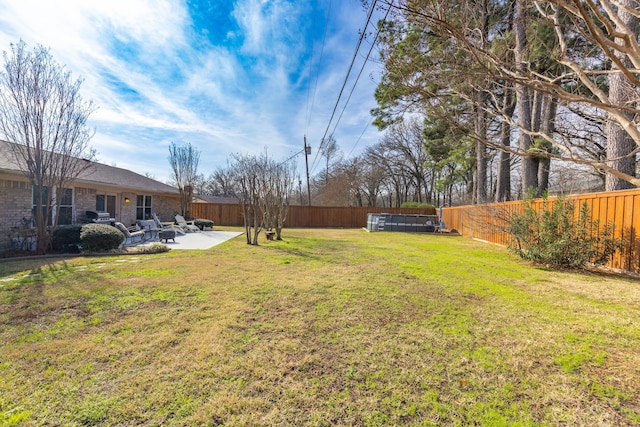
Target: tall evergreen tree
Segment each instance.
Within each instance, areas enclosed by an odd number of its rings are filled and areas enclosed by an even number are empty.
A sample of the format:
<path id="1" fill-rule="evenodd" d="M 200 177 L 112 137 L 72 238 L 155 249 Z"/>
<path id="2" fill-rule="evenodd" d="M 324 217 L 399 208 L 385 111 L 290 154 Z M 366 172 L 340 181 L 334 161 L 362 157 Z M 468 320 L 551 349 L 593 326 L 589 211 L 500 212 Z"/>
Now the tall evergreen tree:
<path id="1" fill-rule="evenodd" d="M 637 146 L 630 135 L 624 130 L 610 113 L 607 125 L 607 161 L 612 168 L 629 176 L 635 177 L 636 162 L 635 153 Z M 632 60 L 620 49 L 614 53 L 616 60 L 612 62 L 612 73 L 609 78 L 609 100 L 611 104 L 621 106 L 621 111 L 631 122 L 635 113 L 626 107 L 633 106 L 637 103 L 637 93 L 631 80 L 622 72 L 621 68 L 629 69 L 633 67 Z M 637 14 L 638 2 L 633 0 L 619 0 L 617 13 L 619 19 L 616 23 L 616 32 L 620 35 L 615 38 L 615 42 L 622 47 L 632 47 L 632 41 L 623 35 L 633 35 L 637 44 L 637 36 L 640 31 L 640 20 Z M 606 177 L 606 191 L 617 190 L 633 187 L 630 182 L 610 173 Z"/>

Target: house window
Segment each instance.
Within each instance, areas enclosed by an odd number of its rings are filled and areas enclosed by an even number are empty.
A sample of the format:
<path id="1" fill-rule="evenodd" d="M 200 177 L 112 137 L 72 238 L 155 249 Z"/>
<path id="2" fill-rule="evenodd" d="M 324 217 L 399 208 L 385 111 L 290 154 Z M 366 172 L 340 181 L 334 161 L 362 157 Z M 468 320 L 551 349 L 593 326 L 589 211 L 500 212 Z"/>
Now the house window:
<path id="1" fill-rule="evenodd" d="M 116 208 L 116 195 L 96 195 L 96 211 L 103 212 L 109 212 L 111 218 L 115 218 Z"/>
<path id="2" fill-rule="evenodd" d="M 47 207 L 47 202 L 49 191 L 49 187 L 43 186 L 38 194 L 37 188 L 34 185 L 33 189 L 32 206 L 32 211 L 34 219 L 34 225 L 36 220 L 36 212 L 38 200 L 40 197 L 42 213 L 43 217 L 45 217 L 47 221 L 47 225 L 51 225 L 51 217 L 46 217 Z"/>
<path id="3" fill-rule="evenodd" d="M 100 212 L 104 212 L 106 207 L 106 196 L 104 195 L 96 195 L 96 211 Z"/>
<path id="4" fill-rule="evenodd" d="M 143 220 L 150 219 L 152 215 L 152 196 L 148 195 L 137 195 L 136 212 L 136 220 Z"/>
<path id="5" fill-rule="evenodd" d="M 55 219 L 57 214 L 57 224 L 62 225 L 72 224 L 73 220 L 73 190 L 69 188 L 65 188 L 61 189 L 54 189 L 51 201 L 51 214 L 47 218 L 47 226 L 56 223 Z M 47 200 L 50 189 L 45 186 L 39 194 L 34 187 L 32 202 L 32 210 L 35 217 L 35 213 L 38 197 L 40 197 L 43 215 L 46 215 L 47 207 Z M 57 211 L 56 207 L 59 207 L 59 211 Z"/>
<path id="6" fill-rule="evenodd" d="M 59 207 L 57 223 L 59 225 L 65 225 L 72 224 L 73 220 L 73 193 L 72 189 L 68 188 L 64 188 L 57 193 L 61 193 L 59 199 Z M 56 213 L 54 208 L 53 213 L 54 217 Z"/>

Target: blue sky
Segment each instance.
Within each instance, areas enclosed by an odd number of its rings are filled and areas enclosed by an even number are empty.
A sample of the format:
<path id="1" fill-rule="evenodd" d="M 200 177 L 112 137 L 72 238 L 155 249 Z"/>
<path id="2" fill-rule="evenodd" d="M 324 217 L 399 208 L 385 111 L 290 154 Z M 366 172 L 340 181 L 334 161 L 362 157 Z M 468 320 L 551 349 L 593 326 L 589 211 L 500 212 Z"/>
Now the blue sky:
<path id="1" fill-rule="evenodd" d="M 226 163 L 231 153 L 266 153 L 277 159 L 284 159 L 301 150 L 305 133 L 312 148 L 310 159 L 314 174 L 323 169 L 316 152 L 337 99 L 360 33 L 365 27 L 367 11 L 359 0 L 233 0 L 119 0 L 99 1 L 77 0 L 0 0 L 0 50 L 8 51 L 11 44 L 23 39 L 31 49 L 38 44 L 49 48 L 54 59 L 84 81 L 81 91 L 83 98 L 94 101 L 98 108 L 89 121 L 96 132 L 91 144 L 98 152 L 99 162 L 125 168 L 165 181 L 169 178 L 168 147 L 173 142 L 179 145 L 189 142 L 201 151 L 199 171 L 207 175 Z M 376 105 L 373 95 L 380 73 L 375 49 L 334 135 L 345 157 L 359 153 L 363 148 L 378 141 L 380 134 L 371 124 L 370 109 Z M 362 45 L 343 98 L 348 95 L 373 38 L 369 36 Z M 304 175 L 304 156 L 298 155 L 298 174 Z M 367 30 L 372 32 L 380 15 L 376 12 Z M 336 115 L 343 109 L 342 101 Z"/>

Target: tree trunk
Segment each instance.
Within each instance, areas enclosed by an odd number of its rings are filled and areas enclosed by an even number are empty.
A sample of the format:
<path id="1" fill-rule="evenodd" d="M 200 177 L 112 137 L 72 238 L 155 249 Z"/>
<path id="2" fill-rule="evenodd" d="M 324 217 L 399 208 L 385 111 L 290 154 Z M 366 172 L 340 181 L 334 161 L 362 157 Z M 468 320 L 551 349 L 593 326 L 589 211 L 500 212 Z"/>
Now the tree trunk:
<path id="1" fill-rule="evenodd" d="M 607 163 L 614 169 L 635 178 L 635 157 L 633 153 L 636 146 L 632 138 L 620 126 L 614 118 L 610 118 L 607 123 Z M 631 107 L 636 97 L 633 85 L 629 81 L 622 72 L 614 73 L 620 68 L 612 62 L 612 73 L 609 79 L 609 102 L 613 105 L 623 107 Z M 639 18 L 627 12 L 623 8 L 635 9 L 634 0 L 620 0 L 618 14 L 623 24 L 627 26 L 636 37 L 640 29 Z M 632 184 L 611 174 L 606 174 L 605 191 L 609 191 L 633 188 Z M 621 60 L 626 67 L 633 68 L 631 62 L 621 52 L 615 52 L 616 56 Z M 617 38 L 616 42 L 621 45 L 625 43 L 623 39 Z M 623 113 L 630 117 L 631 113 Z"/>
<path id="2" fill-rule="evenodd" d="M 542 110 L 540 130 L 544 134 L 552 137 L 555 130 L 555 121 L 557 110 L 558 100 L 550 96 L 546 95 L 544 97 L 544 105 Z M 549 180 L 551 160 L 550 157 L 543 157 L 539 159 L 538 174 L 538 196 L 542 196 L 548 189 L 549 185 Z M 547 149 L 551 150 L 552 146 Z"/>
<path id="3" fill-rule="evenodd" d="M 484 103 L 487 96 L 481 93 L 478 96 L 478 105 L 475 109 L 475 132 L 477 136 L 476 149 L 476 168 L 475 191 L 475 203 L 480 204 L 487 202 L 487 149 L 485 143 L 487 136 L 486 114 L 484 108 Z"/>
<path id="4" fill-rule="evenodd" d="M 487 138 L 487 116 L 486 109 L 488 96 L 484 90 L 479 90 L 475 96 L 477 104 L 474 109 L 474 129 L 477 138 L 476 147 L 476 168 L 475 191 L 475 202 L 481 204 L 487 202 L 487 167 L 488 163 L 487 156 L 487 148 L 486 144 Z M 489 4 L 488 0 L 484 0 L 476 4 L 480 8 L 481 36 L 481 44 L 484 50 L 488 47 L 487 42 L 489 39 L 489 20 L 490 16 L 488 8 Z M 487 87 L 488 80 L 484 82 L 477 82 L 483 87 Z"/>
<path id="5" fill-rule="evenodd" d="M 511 156 L 508 150 L 511 144 L 511 125 L 504 119 L 501 124 L 500 137 L 501 143 L 505 150 L 500 151 L 497 175 L 495 198 L 495 202 L 501 202 L 511 200 Z M 515 110 L 515 104 L 512 89 L 508 88 L 505 93 L 502 110 L 504 117 L 512 117 Z"/>
<path id="6" fill-rule="evenodd" d="M 251 244 L 257 246 L 258 244 L 258 237 L 261 230 L 261 217 L 259 214 L 259 208 L 257 204 L 253 204 L 255 205 L 252 207 L 253 213 L 253 238 Z"/>
<path id="7" fill-rule="evenodd" d="M 532 127 L 532 120 L 531 101 L 529 91 L 527 87 L 521 84 L 516 84 L 516 94 L 517 106 L 520 130 L 519 135 L 519 142 L 520 148 L 523 153 L 522 164 L 522 194 L 525 195 L 532 189 L 537 188 L 537 160 L 528 154 L 532 143 L 532 138 L 527 132 L 531 131 Z M 523 78 L 527 75 L 526 54 L 527 45 L 526 30 L 527 4 L 526 0 L 516 0 L 516 14 L 514 26 L 516 42 L 515 51 L 515 63 L 517 72 Z"/>
<path id="8" fill-rule="evenodd" d="M 34 217 L 36 236 L 36 253 L 40 255 L 45 254 L 50 244 L 50 240 L 48 230 L 48 218 L 50 214 L 51 198 L 51 189 L 48 190 L 45 197 L 43 197 L 45 185 L 39 183 L 33 186 L 36 200 L 35 206 Z M 26 249 L 30 249 L 30 245 L 27 243 Z"/>
<path id="9" fill-rule="evenodd" d="M 473 170 L 471 170 L 466 173 L 466 184 L 465 193 L 466 203 L 473 203 L 473 199 L 475 192 L 475 174 Z M 472 150 L 475 156 L 475 145 Z"/>
<path id="10" fill-rule="evenodd" d="M 246 242 L 247 244 L 251 244 L 251 221 L 249 208 L 247 204 L 243 202 L 242 205 L 243 214 L 244 220 L 245 232 Z"/>

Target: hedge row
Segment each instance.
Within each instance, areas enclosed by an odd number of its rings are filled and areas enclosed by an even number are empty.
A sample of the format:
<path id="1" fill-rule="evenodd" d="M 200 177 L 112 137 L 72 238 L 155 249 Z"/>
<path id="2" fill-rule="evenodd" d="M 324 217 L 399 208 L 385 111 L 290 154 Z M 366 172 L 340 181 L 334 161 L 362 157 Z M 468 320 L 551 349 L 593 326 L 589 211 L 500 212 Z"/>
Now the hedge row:
<path id="1" fill-rule="evenodd" d="M 81 249 L 93 252 L 106 251 L 116 249 L 124 242 L 125 237 L 123 233 L 114 227 L 103 224 L 76 224 L 60 226 L 54 232 L 52 238 L 52 247 L 54 251 L 65 252 L 79 252 Z"/>

